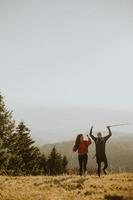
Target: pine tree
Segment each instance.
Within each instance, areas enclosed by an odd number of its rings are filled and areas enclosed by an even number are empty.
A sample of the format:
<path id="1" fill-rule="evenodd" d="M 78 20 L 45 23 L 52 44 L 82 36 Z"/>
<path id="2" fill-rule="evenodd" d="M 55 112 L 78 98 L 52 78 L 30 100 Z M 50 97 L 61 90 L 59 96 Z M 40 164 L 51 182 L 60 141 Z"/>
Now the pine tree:
<path id="1" fill-rule="evenodd" d="M 13 171 L 17 173 L 20 172 L 24 174 L 34 174 L 39 173 L 39 162 L 41 154 L 40 153 L 39 149 L 33 145 L 35 143 L 32 139 L 30 135 L 30 131 L 27 127 L 23 122 L 20 122 L 16 130 L 16 133 L 13 135 L 12 140 L 12 158 L 10 162 L 10 169 L 15 170 Z"/>
<path id="2" fill-rule="evenodd" d="M 4 172 L 5 173 L 7 173 L 7 169 L 11 154 L 7 151 L 10 151 L 6 148 L 3 148 L 3 142 L 0 138 L 0 170 Z"/>
<path id="3" fill-rule="evenodd" d="M 3 147 L 8 148 L 9 148 L 10 144 L 10 138 L 13 133 L 14 133 L 15 129 L 15 122 L 12 117 L 12 112 L 10 111 L 6 108 L 3 96 L 0 93 L 0 138 L 3 142 Z"/>
<path id="4" fill-rule="evenodd" d="M 62 167 L 62 157 L 60 153 L 59 154 L 54 146 L 48 158 L 48 167 L 49 173 L 50 175 L 54 175 L 61 174 L 63 172 Z"/>
<path id="5" fill-rule="evenodd" d="M 15 122 L 12 117 L 12 112 L 9 111 L 6 107 L 3 96 L 0 93 L 0 169 L 3 170 L 7 171 L 8 165 L 11 157 L 10 146 L 11 142 L 10 141 L 11 138 L 14 133 L 15 129 Z"/>
<path id="6" fill-rule="evenodd" d="M 62 172 L 65 173 L 66 173 L 67 169 L 67 167 L 68 161 L 66 156 L 64 154 L 62 161 Z"/>
<path id="7" fill-rule="evenodd" d="M 45 176 L 48 172 L 47 159 L 44 153 L 40 155 L 39 160 L 39 174 L 45 174 Z"/>
<path id="8" fill-rule="evenodd" d="M 16 175 L 21 174 L 25 174 L 25 175 L 29 174 L 34 175 L 40 174 L 44 174 L 48 173 L 52 175 L 60 174 L 65 172 L 66 170 L 67 162 L 67 158 L 64 156 L 62 159 L 62 155 L 58 153 L 57 152 L 55 146 L 52 150 L 47 160 L 44 154 L 41 154 L 39 148 L 35 146 L 35 142 L 31 139 L 30 131 L 27 127 L 23 122 L 20 122 L 16 129 L 15 124 L 15 122 L 12 117 L 12 112 L 11 112 L 7 109 L 5 104 L 4 99 L 0 93 L 0 169 L 9 174 Z"/>

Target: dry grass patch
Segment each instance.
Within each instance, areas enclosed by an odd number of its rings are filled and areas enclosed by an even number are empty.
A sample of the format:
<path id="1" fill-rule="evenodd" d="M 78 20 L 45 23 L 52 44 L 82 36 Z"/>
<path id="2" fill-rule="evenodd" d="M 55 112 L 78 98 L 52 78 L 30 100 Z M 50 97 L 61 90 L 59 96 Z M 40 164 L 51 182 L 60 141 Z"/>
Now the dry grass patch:
<path id="1" fill-rule="evenodd" d="M 116 174 L 104 176 L 100 178 L 96 176 L 88 176 L 85 178 L 81 178 L 78 176 L 58 176 L 54 177 L 48 176 L 40 176 L 16 177 L 12 177 L 0 176 L 0 200 L 133 200 L 133 174 L 124 174 Z"/>

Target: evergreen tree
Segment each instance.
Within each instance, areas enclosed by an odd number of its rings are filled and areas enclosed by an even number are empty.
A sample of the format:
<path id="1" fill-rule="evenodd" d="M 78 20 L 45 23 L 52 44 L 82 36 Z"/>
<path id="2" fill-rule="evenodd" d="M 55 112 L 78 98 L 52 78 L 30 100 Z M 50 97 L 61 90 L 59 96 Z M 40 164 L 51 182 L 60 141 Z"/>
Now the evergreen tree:
<path id="1" fill-rule="evenodd" d="M 12 117 L 12 112 L 9 111 L 6 107 L 3 96 L 0 93 L 0 169 L 6 171 L 8 167 L 8 163 L 9 163 L 11 156 L 10 147 L 11 141 L 10 141 L 13 134 L 14 134 L 15 128 L 15 122 Z"/>
<path id="2" fill-rule="evenodd" d="M 41 174 L 45 174 L 45 176 L 48 172 L 47 159 L 45 155 L 46 154 L 41 154 L 39 158 L 39 173 Z"/>
<path id="3" fill-rule="evenodd" d="M 32 139 L 30 135 L 30 131 L 27 127 L 23 122 L 20 122 L 16 130 L 16 133 L 13 135 L 12 140 L 12 158 L 10 161 L 10 169 L 14 170 L 15 172 L 19 172 L 26 174 L 34 174 L 39 173 L 39 162 L 41 154 L 40 153 L 39 149 L 33 145 L 35 143 Z"/>
<path id="4" fill-rule="evenodd" d="M 61 154 L 57 152 L 56 148 L 54 146 L 48 158 L 48 166 L 49 174 L 51 175 L 55 175 L 60 174 L 64 172 L 65 172 L 65 171 L 67 164 L 67 160 L 65 156 L 62 158 Z"/>
<path id="5" fill-rule="evenodd" d="M 67 169 L 68 161 L 66 156 L 64 154 L 62 161 L 62 172 L 65 173 L 66 173 Z"/>
<path id="6" fill-rule="evenodd" d="M 8 149 L 7 148 L 3 148 L 3 142 L 0 138 L 0 170 L 7 173 L 7 169 L 11 154 L 10 154 Z"/>
<path id="7" fill-rule="evenodd" d="M 44 154 L 41 154 L 39 148 L 35 146 L 34 142 L 31 137 L 30 135 L 30 131 L 27 127 L 23 122 L 20 122 L 16 129 L 15 126 L 15 122 L 12 117 L 12 112 L 11 112 L 7 109 L 5 104 L 4 99 L 0 93 L 0 170 L 1 170 L 9 174 L 15 175 L 24 174 L 32 174 L 30 175 L 44 174 L 48 173 L 52 175 L 60 174 L 66 172 L 67 163 L 67 159 L 65 156 L 62 158 L 61 154 L 57 153 L 56 148 L 54 147 L 51 152 L 47 160 Z"/>
<path id="8" fill-rule="evenodd" d="M 9 148 L 10 144 L 10 138 L 13 133 L 14 133 L 15 129 L 15 122 L 12 117 L 12 112 L 11 112 L 6 108 L 3 96 L 0 93 L 0 138 L 3 142 L 3 147 L 8 148 Z"/>

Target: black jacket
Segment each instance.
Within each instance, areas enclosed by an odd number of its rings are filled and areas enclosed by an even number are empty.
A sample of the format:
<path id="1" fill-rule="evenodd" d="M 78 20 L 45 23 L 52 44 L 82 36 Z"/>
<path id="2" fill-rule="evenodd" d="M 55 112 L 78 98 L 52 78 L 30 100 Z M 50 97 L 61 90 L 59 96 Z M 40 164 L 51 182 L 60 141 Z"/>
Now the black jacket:
<path id="1" fill-rule="evenodd" d="M 107 136 L 100 138 L 96 137 L 92 135 L 92 131 L 91 129 L 90 135 L 93 140 L 94 140 L 96 147 L 96 158 L 97 162 L 100 162 L 105 161 L 106 157 L 105 149 L 106 151 L 105 147 L 106 145 L 106 141 L 110 138 L 112 134 L 110 128 L 109 130 L 109 134 Z"/>

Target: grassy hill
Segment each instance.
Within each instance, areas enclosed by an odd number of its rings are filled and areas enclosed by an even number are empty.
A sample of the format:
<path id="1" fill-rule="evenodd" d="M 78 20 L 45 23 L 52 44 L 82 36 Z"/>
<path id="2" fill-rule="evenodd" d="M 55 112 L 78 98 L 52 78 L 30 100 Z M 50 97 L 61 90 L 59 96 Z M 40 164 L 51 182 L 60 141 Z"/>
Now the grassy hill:
<path id="1" fill-rule="evenodd" d="M 122 171 L 133 172 L 133 135 L 129 134 L 131 135 L 114 134 L 114 136 L 109 139 L 106 147 L 109 164 L 110 169 L 114 171 Z M 73 141 L 69 141 L 71 142 L 67 142 L 52 144 L 48 144 L 44 145 L 41 147 L 41 151 L 45 153 L 47 155 L 51 150 L 53 146 L 56 146 L 57 150 L 63 154 L 64 154 L 67 156 L 69 163 L 69 167 L 77 167 L 78 165 L 77 157 L 77 153 L 73 153 L 72 150 L 74 143 Z M 94 159 L 95 151 L 95 147 L 94 143 L 90 146 L 89 151 L 89 156 L 88 167 L 91 168 L 95 168 L 96 166 L 95 157 Z"/>
<path id="2" fill-rule="evenodd" d="M 112 174 L 99 178 L 96 176 L 92 175 L 85 178 L 81 178 L 78 176 L 58 176 L 54 177 L 48 176 L 39 176 L 33 177 L 35 176 L 23 177 L 12 177 L 0 176 L 0 200 L 133 200 L 133 174 L 124 174 Z"/>

